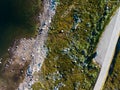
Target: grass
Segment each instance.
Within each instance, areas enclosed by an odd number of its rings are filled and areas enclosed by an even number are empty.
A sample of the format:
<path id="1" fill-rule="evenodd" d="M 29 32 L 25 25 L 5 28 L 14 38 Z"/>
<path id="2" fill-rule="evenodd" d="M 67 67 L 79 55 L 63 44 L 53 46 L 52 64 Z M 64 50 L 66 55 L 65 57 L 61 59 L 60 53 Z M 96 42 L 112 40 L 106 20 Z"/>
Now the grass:
<path id="1" fill-rule="evenodd" d="M 99 68 L 96 63 L 94 63 L 92 59 L 94 58 L 95 48 L 100 36 L 103 31 L 106 24 L 109 20 L 109 18 L 113 13 L 118 6 L 115 2 L 106 2 L 103 0 L 100 1 L 96 0 L 71 0 L 73 1 L 65 0 L 61 0 L 60 3 L 57 8 L 56 13 L 56 14 L 53 19 L 52 22 L 48 36 L 48 41 L 47 39 L 46 45 L 48 48 L 48 54 L 43 64 L 41 72 L 39 74 L 39 82 L 34 84 L 33 86 L 34 90 L 37 90 L 41 88 L 44 90 L 53 90 L 59 88 L 59 90 L 92 90 L 93 88 L 99 72 Z M 39 86 L 41 87 L 36 86 L 40 83 L 41 83 L 43 87 Z M 108 5 L 109 9 L 106 9 Z"/>

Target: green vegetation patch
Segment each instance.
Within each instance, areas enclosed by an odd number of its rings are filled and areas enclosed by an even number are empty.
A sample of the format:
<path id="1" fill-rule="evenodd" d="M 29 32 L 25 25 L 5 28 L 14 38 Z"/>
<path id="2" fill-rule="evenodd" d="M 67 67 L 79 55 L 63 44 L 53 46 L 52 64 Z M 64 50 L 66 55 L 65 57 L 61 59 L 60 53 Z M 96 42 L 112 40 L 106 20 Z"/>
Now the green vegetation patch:
<path id="1" fill-rule="evenodd" d="M 117 7 L 118 6 L 117 2 L 112 2 L 104 0 L 71 0 L 73 1 L 67 0 L 61 0 L 60 3 L 57 8 L 56 13 L 52 21 L 52 22 L 48 36 L 48 39 L 46 45 L 48 48 L 48 54 L 46 59 L 39 74 L 39 80 L 40 86 L 38 87 L 36 82 L 33 86 L 34 90 L 37 90 L 41 88 L 43 90 L 89 90 L 87 89 L 92 90 L 93 88 L 98 75 L 99 69 L 100 69 L 97 65 L 93 60 L 97 53 L 95 52 L 95 48 L 101 34 L 102 33 L 105 26 L 113 12 Z"/>

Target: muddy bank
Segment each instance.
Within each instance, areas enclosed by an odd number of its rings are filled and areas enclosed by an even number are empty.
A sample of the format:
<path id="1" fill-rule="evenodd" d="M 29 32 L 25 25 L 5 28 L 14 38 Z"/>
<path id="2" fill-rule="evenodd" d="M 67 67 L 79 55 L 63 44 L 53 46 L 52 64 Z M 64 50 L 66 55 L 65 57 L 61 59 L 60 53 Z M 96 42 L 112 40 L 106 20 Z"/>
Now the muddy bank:
<path id="1" fill-rule="evenodd" d="M 4 67 L 1 72 L 1 79 L 2 77 L 5 83 L 4 84 L 0 84 L 0 90 L 13 90 L 17 87 L 18 87 L 19 83 L 24 79 L 25 75 L 27 69 L 29 64 L 30 64 L 32 57 L 31 52 L 33 51 L 31 51 L 33 47 L 35 40 L 34 38 L 29 39 L 23 38 L 19 40 L 17 40 L 15 41 L 12 47 L 9 48 L 8 51 L 10 55 L 9 59 L 8 57 L 4 65 L 2 66 Z M 0 80 L 2 83 L 4 82 Z M 3 88 L 4 86 L 4 89 Z"/>

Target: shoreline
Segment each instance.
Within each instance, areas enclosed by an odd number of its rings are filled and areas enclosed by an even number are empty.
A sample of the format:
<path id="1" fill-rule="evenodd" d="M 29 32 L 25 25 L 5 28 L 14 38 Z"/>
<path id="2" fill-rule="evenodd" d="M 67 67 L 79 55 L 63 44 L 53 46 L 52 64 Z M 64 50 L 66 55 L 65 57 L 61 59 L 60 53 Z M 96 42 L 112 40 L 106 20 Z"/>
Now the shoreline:
<path id="1" fill-rule="evenodd" d="M 56 7 L 55 9 L 56 4 L 52 6 L 52 2 L 56 2 L 53 0 L 49 0 L 49 3 L 48 0 L 44 0 L 43 2 L 44 8 L 43 6 L 44 10 L 41 15 L 41 12 L 40 15 L 37 19 L 39 19 L 36 21 L 39 21 L 36 26 L 40 25 L 39 26 L 35 32 L 35 33 L 34 37 L 19 38 L 14 40 L 11 45 L 8 49 L 6 59 L 4 63 L 6 64 L 2 65 L 3 68 L 4 66 L 4 70 L 2 70 L 2 76 L 7 82 L 7 83 L 0 85 L 0 89 L 1 87 L 2 89 L 3 90 L 17 89 L 15 88 L 18 87 L 18 90 L 24 90 L 21 88 L 25 88 L 26 86 L 26 90 L 27 89 L 32 87 L 28 85 L 31 83 L 35 83 L 35 79 L 31 82 L 31 77 L 33 80 L 33 75 L 36 70 L 36 68 L 38 72 L 40 67 L 35 67 L 34 62 L 35 58 L 33 58 L 35 54 L 39 54 L 40 52 L 43 57 L 42 60 L 39 60 L 39 58 L 37 64 L 41 63 L 41 66 L 43 62 L 45 57 L 46 57 L 46 48 L 44 48 L 45 41 L 47 40 L 47 33 L 49 29 L 52 17 L 54 16 Z M 28 72 L 29 68 L 28 67 L 34 68 L 33 72 L 31 73 Z M 36 59 L 38 58 L 41 56 L 37 57 L 37 55 L 36 55 Z M 41 29 L 45 29 L 43 30 L 41 32 Z M 40 49 L 42 49 L 42 53 L 40 50 Z M 15 81 L 11 80 L 14 79 L 15 79 Z M 30 74 L 28 77 L 28 73 Z M 27 81 L 25 80 L 27 77 Z M 41 43 L 38 42 L 40 41 Z M 19 86 L 17 85 L 20 84 Z M 42 41 L 41 39 L 42 37 Z M 39 52 L 38 51 L 39 48 Z M 22 83 L 22 87 L 21 85 Z M 39 47 L 40 46 L 42 47 Z"/>
<path id="2" fill-rule="evenodd" d="M 1 35 L 0 39 L 2 43 L 0 45 L 1 49 L 0 47 L 0 57 L 2 58 L 7 53 L 7 49 L 12 46 L 15 40 L 17 39 L 26 38 L 35 37 L 36 33 L 39 33 L 37 32 L 37 28 L 40 24 L 39 25 L 39 20 L 38 18 L 39 12 L 42 12 L 42 9 L 41 0 L 39 1 L 41 2 L 37 2 L 40 0 L 31 1 L 27 1 L 21 0 L 23 1 L 18 2 L 13 0 L 13 1 L 10 2 L 11 9 L 9 10 L 9 9 L 6 5 L 6 12 L 8 9 L 9 11 L 7 12 L 11 12 L 9 17 L 9 13 L 8 15 L 8 20 L 9 18 L 11 19 L 9 20 L 11 21 L 7 20 L 7 17 L 2 19 L 5 19 L 6 20 L 3 24 L 1 21 L 2 25 L 0 27 L 1 31 L 0 35 Z M 2 1 L 0 2 L 4 2 L 5 5 L 7 2 Z M 15 12 L 13 13 L 12 13 L 12 9 Z M 11 14 L 15 15 L 13 16 L 11 16 Z M 19 12 L 20 12 L 20 14 L 16 13 Z M 14 8 L 11 6 L 15 6 Z M 19 8 L 20 7 L 22 8 Z"/>
<path id="3" fill-rule="evenodd" d="M 31 54 L 32 58 L 31 62 L 27 70 L 25 79 L 24 79 L 22 84 L 21 82 L 18 88 L 18 90 L 23 90 L 23 88 L 27 90 L 31 89 L 32 83 L 33 85 L 36 81 L 37 80 L 38 80 L 37 76 L 33 74 L 35 73 L 39 71 L 40 71 L 40 69 L 44 60 L 46 57 L 47 48 L 43 47 L 45 46 L 45 43 L 47 39 L 47 33 L 49 29 L 51 21 L 51 20 L 53 17 L 55 13 L 56 5 L 56 4 L 52 6 L 52 2 L 56 2 L 51 0 L 48 3 L 47 0 L 45 0 L 43 1 L 44 5 L 44 9 L 43 13 L 39 16 L 39 20 L 41 21 L 41 26 L 39 27 L 39 31 L 38 35 L 35 40 L 33 47 L 32 52 Z"/>

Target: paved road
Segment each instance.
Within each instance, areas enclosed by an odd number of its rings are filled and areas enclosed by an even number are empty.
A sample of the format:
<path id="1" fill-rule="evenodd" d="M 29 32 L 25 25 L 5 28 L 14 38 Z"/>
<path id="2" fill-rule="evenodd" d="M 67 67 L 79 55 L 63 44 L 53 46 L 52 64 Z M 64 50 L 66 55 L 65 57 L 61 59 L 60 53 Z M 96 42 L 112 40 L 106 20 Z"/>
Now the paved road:
<path id="1" fill-rule="evenodd" d="M 110 22 L 105 29 L 105 30 L 102 35 L 97 47 L 97 50 L 98 54 L 96 58 L 95 59 L 102 67 L 101 66 L 101 70 L 96 83 L 94 89 L 95 90 L 101 90 L 104 84 L 108 74 L 109 69 L 111 64 L 115 49 L 118 39 L 120 35 L 120 7 L 116 12 L 114 16 L 112 18 Z"/>

